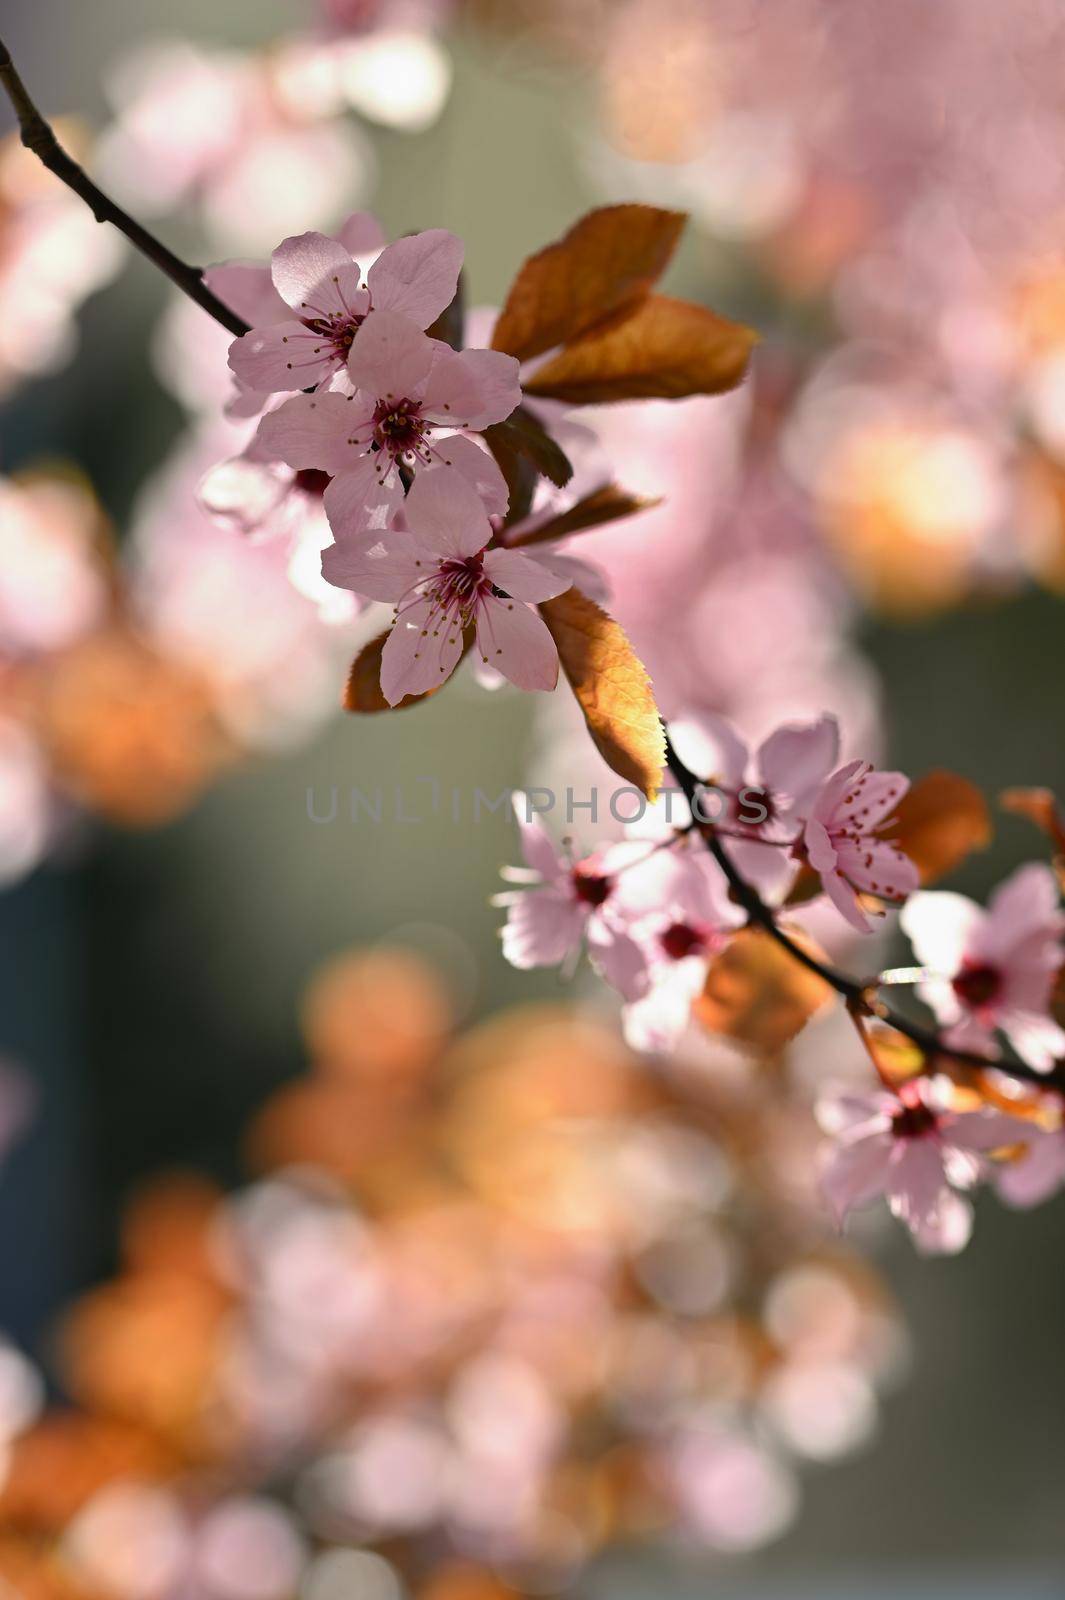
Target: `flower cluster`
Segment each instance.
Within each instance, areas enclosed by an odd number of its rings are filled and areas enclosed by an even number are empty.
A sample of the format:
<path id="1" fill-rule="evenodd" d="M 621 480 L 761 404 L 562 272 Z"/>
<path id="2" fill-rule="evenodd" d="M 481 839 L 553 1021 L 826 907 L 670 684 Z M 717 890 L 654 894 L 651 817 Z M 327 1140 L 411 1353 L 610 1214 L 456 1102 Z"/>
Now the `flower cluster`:
<path id="1" fill-rule="evenodd" d="M 27 1378 L 0 1345 L 0 1429 L 11 1454 L 0 1496 L 0 1577 L 22 1593 L 72 1600 L 228 1600 L 380 1592 L 504 1596 L 566 1593 L 607 1541 L 672 1529 L 695 1549 L 739 1556 L 780 1536 L 796 1514 L 804 1465 L 844 1460 L 873 1434 L 881 1395 L 901 1374 L 905 1335 L 879 1277 L 830 1236 L 806 1174 L 813 1128 L 802 1096 L 783 1097 L 769 1074 L 731 1085 L 692 1071 L 652 1083 L 609 1026 L 561 1006 L 523 1006 L 456 1034 L 440 979 L 406 951 L 380 948 L 344 953 L 314 977 L 301 1012 L 312 1069 L 278 1089 L 252 1122 L 248 1146 L 258 1177 L 227 1195 L 191 1175 L 162 1177 L 136 1195 L 124 1221 L 121 1267 L 66 1310 L 55 1346 L 68 1407 L 14 1406 Z"/>
<path id="2" fill-rule="evenodd" d="M 1056 985 L 1065 965 L 1065 923 L 1055 871 L 1037 862 L 1021 868 L 993 894 L 986 912 L 958 893 L 921 890 L 918 864 L 896 842 L 912 828 L 901 807 L 911 786 L 905 777 L 855 760 L 838 767 L 839 731 L 833 717 L 782 726 L 751 753 L 733 727 L 720 717 L 686 717 L 670 727 L 676 769 L 686 774 L 687 820 L 677 826 L 656 820 L 643 841 L 634 837 L 581 856 L 556 851 L 525 794 L 514 797 L 525 865 L 504 873 L 516 886 L 496 898 L 508 910 L 502 938 L 504 956 L 516 967 L 559 966 L 572 970 L 583 947 L 596 971 L 619 992 L 627 1041 L 640 1051 L 675 1052 L 694 1018 L 714 1030 L 720 977 L 751 965 L 748 922 L 780 934 L 793 955 L 846 995 L 884 1085 L 880 1093 L 825 1100 L 823 1124 L 838 1143 L 826 1166 L 825 1193 L 841 1224 L 850 1210 L 882 1193 L 925 1250 L 959 1250 L 969 1238 L 971 1210 L 958 1194 L 994 1172 L 989 1153 L 1010 1154 L 999 1175 L 1002 1193 L 1021 1204 L 1043 1198 L 1065 1178 L 1065 1141 L 1059 1095 L 1037 1090 L 1039 1077 L 1054 1077 L 1065 1056 L 1065 1032 L 1055 1016 Z M 875 990 L 895 973 L 863 985 L 836 973 L 802 936 L 803 918 L 832 936 L 820 907 L 827 902 L 851 930 L 869 933 L 872 913 L 902 905 L 901 923 L 922 966 L 903 971 L 940 1024 L 939 1032 L 909 1031 L 926 1057 L 896 1082 L 859 1019 L 878 1012 Z M 998 1111 L 980 1093 L 961 1111 L 950 1084 L 936 1075 L 947 1058 L 1019 1074 L 1034 1090 Z M 1013 1049 L 1013 1070 L 999 1038 Z"/>

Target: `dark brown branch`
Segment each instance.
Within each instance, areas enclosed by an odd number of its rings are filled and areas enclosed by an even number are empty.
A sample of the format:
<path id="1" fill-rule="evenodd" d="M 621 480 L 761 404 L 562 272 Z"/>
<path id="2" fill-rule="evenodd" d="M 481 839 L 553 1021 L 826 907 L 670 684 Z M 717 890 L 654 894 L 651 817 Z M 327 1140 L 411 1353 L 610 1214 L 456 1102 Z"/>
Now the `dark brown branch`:
<path id="1" fill-rule="evenodd" d="M 81 167 L 61 146 L 53 130 L 34 104 L 5 46 L 0 40 L 0 81 L 16 113 L 22 143 L 57 177 L 84 201 L 98 222 L 112 224 L 181 290 L 231 333 L 238 336 L 248 331 L 248 325 L 231 311 L 204 284 L 201 269 L 184 262 L 123 210 L 93 182 Z"/>
<path id="2" fill-rule="evenodd" d="M 1018 1059 L 994 1060 L 976 1053 L 953 1049 L 943 1044 L 936 1032 L 897 1012 L 871 994 L 876 984 L 863 982 L 820 959 L 794 940 L 778 922 L 776 913 L 739 872 L 711 824 L 700 828 L 707 846 L 724 873 L 735 901 L 746 913 L 749 924 L 758 927 L 784 948 L 797 962 L 815 974 L 846 1000 L 850 1010 L 863 1009 L 915 1043 L 930 1060 L 937 1057 L 953 1060 L 969 1068 L 999 1071 L 1026 1084 L 1065 1092 L 1065 1071 L 1060 1064 L 1048 1073 L 1040 1073 Z M 694 804 L 700 784 L 678 757 L 666 735 L 666 763 L 697 817 Z"/>

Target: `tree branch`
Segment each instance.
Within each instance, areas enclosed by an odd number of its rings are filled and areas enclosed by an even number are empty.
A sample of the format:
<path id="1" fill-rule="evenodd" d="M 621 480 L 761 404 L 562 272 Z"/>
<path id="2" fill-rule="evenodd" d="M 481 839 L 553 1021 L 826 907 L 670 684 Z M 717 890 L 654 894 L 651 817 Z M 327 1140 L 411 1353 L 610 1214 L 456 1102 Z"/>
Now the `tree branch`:
<path id="1" fill-rule="evenodd" d="M 77 162 L 63 149 L 50 125 L 37 108 L 25 86 L 6 47 L 0 40 L 0 84 L 6 92 L 17 116 L 22 144 L 48 169 L 84 201 L 98 222 L 112 224 L 181 290 L 231 333 L 238 336 L 248 331 L 248 325 L 211 292 L 203 281 L 202 270 L 183 261 L 123 210 L 93 182 Z"/>
<path id="2" fill-rule="evenodd" d="M 1040 1073 L 1018 1059 L 994 1060 L 973 1052 L 953 1049 L 943 1044 L 938 1034 L 888 1007 L 882 1000 L 869 997 L 874 984 L 867 984 L 821 960 L 799 944 L 778 924 L 776 911 L 765 903 L 756 889 L 740 874 L 711 824 L 700 828 L 707 846 L 728 881 L 734 899 L 746 913 L 749 924 L 762 929 L 804 967 L 818 976 L 846 1001 L 853 1014 L 856 1008 L 867 1011 L 916 1044 L 928 1058 L 949 1058 L 967 1067 L 985 1071 L 993 1069 L 1024 1083 L 1065 1093 L 1065 1068 L 1060 1064 L 1048 1073 Z M 694 804 L 700 784 L 677 755 L 666 735 L 666 763 L 697 817 Z"/>

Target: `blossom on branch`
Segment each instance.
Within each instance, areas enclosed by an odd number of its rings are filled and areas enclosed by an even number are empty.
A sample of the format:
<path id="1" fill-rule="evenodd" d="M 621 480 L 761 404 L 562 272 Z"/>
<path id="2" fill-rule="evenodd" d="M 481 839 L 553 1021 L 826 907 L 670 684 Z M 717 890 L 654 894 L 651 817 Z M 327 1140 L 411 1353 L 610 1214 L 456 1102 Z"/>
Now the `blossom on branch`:
<path id="1" fill-rule="evenodd" d="M 1056 978 L 1065 962 L 1065 917 L 1060 910 L 1057 883 L 1051 867 L 1035 862 L 1018 869 L 994 891 L 986 911 L 959 893 L 926 890 L 911 897 L 900 919 L 920 962 L 931 971 L 917 991 L 945 1027 L 944 1040 L 951 1047 L 994 1055 L 994 1032 L 1001 1029 L 1022 1059 L 1038 1071 L 1048 1071 L 1065 1053 L 1065 1032 L 1049 1013 Z"/>
<path id="2" fill-rule="evenodd" d="M 418 476 L 403 504 L 402 520 L 383 533 L 342 537 L 323 554 L 323 573 L 329 582 L 370 599 L 390 601 L 396 606 L 394 625 L 381 655 L 381 688 L 390 705 L 438 687 L 455 669 L 472 631 L 480 657 L 522 689 L 551 690 L 558 679 L 558 655 L 549 631 L 531 604 L 558 595 L 570 586 L 568 577 L 558 577 L 521 552 L 491 547 L 492 529 L 476 489 L 462 473 L 445 465 Z"/>
<path id="3" fill-rule="evenodd" d="M 953 1112 L 938 1084 L 922 1078 L 905 1083 L 898 1091 L 843 1095 L 820 1103 L 817 1114 L 823 1130 L 834 1138 L 823 1171 L 823 1192 L 841 1228 L 851 1210 L 884 1196 L 892 1213 L 908 1227 L 919 1250 L 929 1254 L 953 1254 L 967 1244 L 972 1228 L 972 1206 L 958 1191 L 971 1189 L 990 1172 L 989 1152 L 1023 1143 L 1033 1134 L 1030 1123 L 995 1111 Z"/>
<path id="4" fill-rule="evenodd" d="M 314 231 L 284 240 L 271 257 L 272 283 L 281 301 L 296 316 L 255 326 L 230 346 L 229 363 L 239 382 L 248 389 L 268 393 L 318 388 L 343 372 L 357 336 L 373 313 L 388 311 L 402 315 L 419 330 L 429 327 L 454 298 L 463 258 L 463 245 L 455 235 L 438 228 L 402 238 L 381 251 L 363 279 L 354 255 L 380 246 L 364 226 L 366 219 L 357 213 L 337 239 Z"/>
<path id="5" fill-rule="evenodd" d="M 478 489 L 486 515 L 503 513 L 508 498 L 505 480 L 490 456 L 458 431 L 481 429 L 507 416 L 520 401 L 515 360 L 492 351 L 456 351 L 429 337 L 400 313 L 380 311 L 361 333 L 347 365 L 354 394 L 331 392 L 296 396 L 262 418 L 257 435 L 256 452 L 298 470 L 317 469 L 334 478 L 324 494 L 325 511 L 336 536 L 382 528 L 403 498 L 402 472 L 412 475 L 427 465 L 453 466 Z"/>
<path id="6" fill-rule="evenodd" d="M 823 786 L 813 806 L 805 830 L 804 841 L 810 864 L 820 875 L 824 890 L 845 919 L 860 932 L 868 932 L 872 927 L 859 899 L 865 892 L 889 900 L 902 900 L 918 888 L 920 874 L 912 861 L 878 832 L 909 788 L 909 780 L 900 772 L 876 772 L 869 763 L 857 759 L 835 772 Z"/>

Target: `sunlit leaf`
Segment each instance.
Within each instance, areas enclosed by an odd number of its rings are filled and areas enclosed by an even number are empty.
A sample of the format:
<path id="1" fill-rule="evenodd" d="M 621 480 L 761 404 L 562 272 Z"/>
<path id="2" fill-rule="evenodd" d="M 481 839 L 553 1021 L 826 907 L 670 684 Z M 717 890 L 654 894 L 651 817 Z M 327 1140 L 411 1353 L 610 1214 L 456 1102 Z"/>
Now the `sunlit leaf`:
<path id="1" fill-rule="evenodd" d="M 611 769 L 653 800 L 660 785 L 665 756 L 664 736 L 649 677 L 620 625 L 575 587 L 539 607 L 555 641 L 563 670 L 574 691 L 595 744 Z"/>
<path id="2" fill-rule="evenodd" d="M 550 358 L 524 383 L 527 394 L 579 404 L 655 398 L 676 399 L 698 394 L 717 394 L 736 387 L 743 379 L 757 336 L 753 330 L 695 304 L 658 295 L 648 297 L 627 318 L 590 331 Z"/>
<path id="3" fill-rule="evenodd" d="M 565 453 L 534 415 L 520 406 L 509 418 L 485 429 L 485 438 L 495 454 L 495 447 L 501 444 L 509 451 L 530 463 L 535 469 L 558 487 L 564 487 L 572 477 L 573 467 Z"/>
<path id="4" fill-rule="evenodd" d="M 668 264 L 686 221 L 685 214 L 638 204 L 626 204 L 597 209 L 583 218 L 562 238 L 527 260 L 520 269 L 495 327 L 492 346 L 525 361 L 582 334 L 601 321 L 633 309 L 646 294 Z"/>
<path id="5" fill-rule="evenodd" d="M 966 779 L 949 771 L 940 769 L 932 771 L 912 786 L 883 830 L 918 867 L 922 884 L 932 883 L 953 871 L 972 851 L 986 848 L 993 836 L 988 808 L 982 793 Z"/>
<path id="6" fill-rule="evenodd" d="M 830 1002 L 834 992 L 828 983 L 799 963 L 787 950 L 761 929 L 750 928 L 739 931 L 710 966 L 703 992 L 693 1008 L 697 1021 L 710 1032 L 722 1034 L 769 1056 L 777 1054 L 821 1008 Z M 810 953 L 823 958 L 823 954 L 808 937 L 789 929 L 790 936 Z"/>
<path id="7" fill-rule="evenodd" d="M 524 546 L 541 543 L 607 524 L 652 508 L 662 503 L 659 497 L 640 497 L 615 484 L 607 484 L 587 495 L 567 510 L 554 516 L 530 531 L 510 541 L 512 546 Z"/>

